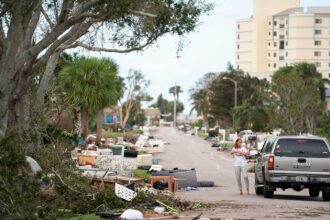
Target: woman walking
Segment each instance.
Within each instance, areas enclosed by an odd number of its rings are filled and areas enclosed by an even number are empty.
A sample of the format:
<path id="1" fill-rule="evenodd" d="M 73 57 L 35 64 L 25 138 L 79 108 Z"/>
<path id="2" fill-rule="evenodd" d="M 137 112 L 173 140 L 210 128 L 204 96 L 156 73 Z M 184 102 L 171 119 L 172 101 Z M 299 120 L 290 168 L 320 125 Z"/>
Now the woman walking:
<path id="1" fill-rule="evenodd" d="M 247 172 L 247 163 L 246 156 L 248 156 L 248 151 L 242 144 L 242 140 L 243 139 L 239 138 L 235 141 L 235 143 L 230 154 L 234 156 L 234 161 L 235 173 L 237 182 L 240 192 L 241 196 L 243 194 L 242 187 L 241 178 L 241 174 L 243 177 L 245 182 L 247 193 L 248 195 L 249 193 L 249 182 Z"/>

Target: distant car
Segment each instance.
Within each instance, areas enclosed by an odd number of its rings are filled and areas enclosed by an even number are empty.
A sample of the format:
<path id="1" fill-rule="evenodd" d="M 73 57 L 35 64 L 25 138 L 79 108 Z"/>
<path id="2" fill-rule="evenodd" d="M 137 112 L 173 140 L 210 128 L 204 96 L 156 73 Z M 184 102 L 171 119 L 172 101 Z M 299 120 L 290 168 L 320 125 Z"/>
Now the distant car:
<path id="1" fill-rule="evenodd" d="M 276 189 L 280 188 L 284 190 L 288 188 L 292 188 L 296 191 L 300 191 L 307 188 L 311 197 L 318 197 L 321 190 L 322 192 L 323 201 L 330 201 L 330 152 L 329 147 L 324 139 L 319 137 L 299 136 L 278 136 L 276 137 L 271 137 L 266 140 L 258 157 L 255 163 L 255 190 L 256 194 L 263 194 L 265 198 L 272 198 Z"/>

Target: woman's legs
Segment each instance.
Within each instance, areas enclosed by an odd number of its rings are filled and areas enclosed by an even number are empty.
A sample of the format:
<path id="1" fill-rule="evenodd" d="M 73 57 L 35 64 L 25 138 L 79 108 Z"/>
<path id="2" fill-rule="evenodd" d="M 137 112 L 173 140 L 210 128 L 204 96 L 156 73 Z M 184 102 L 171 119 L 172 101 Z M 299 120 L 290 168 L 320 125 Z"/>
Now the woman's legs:
<path id="1" fill-rule="evenodd" d="M 249 194 L 249 181 L 247 171 L 247 165 L 242 167 L 241 168 L 242 176 L 243 176 L 245 184 L 247 190 L 247 194 Z"/>
<path id="2" fill-rule="evenodd" d="M 236 179 L 240 192 L 240 194 L 242 194 L 242 190 L 241 175 L 241 167 L 239 166 L 235 166 L 235 173 Z"/>

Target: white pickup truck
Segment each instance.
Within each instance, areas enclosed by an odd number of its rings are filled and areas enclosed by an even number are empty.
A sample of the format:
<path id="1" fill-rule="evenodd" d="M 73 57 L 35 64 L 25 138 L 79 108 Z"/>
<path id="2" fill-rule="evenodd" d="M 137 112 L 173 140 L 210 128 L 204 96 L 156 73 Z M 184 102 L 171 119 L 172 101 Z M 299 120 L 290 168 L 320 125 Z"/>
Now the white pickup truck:
<path id="1" fill-rule="evenodd" d="M 277 188 L 285 189 L 290 188 L 294 189 L 296 191 L 300 191 L 307 188 L 311 197 L 318 197 L 320 192 L 322 191 L 322 196 L 324 201 L 330 201 L 330 152 L 329 147 L 323 138 L 312 136 L 278 136 L 276 137 L 269 137 L 265 142 L 255 162 L 255 188 L 256 194 L 263 194 L 265 198 L 272 198 Z"/>

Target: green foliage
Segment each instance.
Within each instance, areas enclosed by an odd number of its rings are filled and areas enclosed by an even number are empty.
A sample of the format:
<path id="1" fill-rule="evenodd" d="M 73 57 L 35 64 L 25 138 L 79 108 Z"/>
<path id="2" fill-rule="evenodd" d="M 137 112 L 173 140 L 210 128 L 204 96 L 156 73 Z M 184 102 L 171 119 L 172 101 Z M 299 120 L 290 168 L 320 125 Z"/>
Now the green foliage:
<path id="1" fill-rule="evenodd" d="M 235 122 L 237 123 L 236 126 L 240 129 L 238 130 L 250 129 L 257 132 L 260 131 L 265 131 L 269 130 L 268 126 L 269 126 L 270 117 L 268 108 L 265 106 L 253 106 L 245 100 L 241 105 L 234 109 L 234 113 Z"/>
<path id="2" fill-rule="evenodd" d="M 114 105 L 122 95 L 123 91 L 123 79 L 117 75 L 118 67 L 112 60 L 104 58 L 101 59 L 80 57 L 75 60 L 69 65 L 64 67 L 59 76 L 59 82 L 63 90 L 64 100 L 69 103 L 93 110 L 99 110 L 107 106 Z"/>
<path id="3" fill-rule="evenodd" d="M 0 216 L 4 219 L 37 219 L 36 215 L 37 211 L 38 199 L 36 199 L 39 192 L 39 183 L 33 174 L 32 176 L 30 169 L 27 164 L 24 153 L 22 149 L 23 143 L 20 142 L 16 135 L 9 135 L 9 136 L 1 139 L 0 142 Z"/>
<path id="4" fill-rule="evenodd" d="M 203 120 L 201 120 L 199 119 L 198 121 L 191 123 L 191 126 L 192 128 L 197 127 L 202 128 L 203 126 Z"/>
<path id="5" fill-rule="evenodd" d="M 133 170 L 134 175 L 141 178 L 146 179 L 146 180 L 149 179 L 150 175 L 150 174 L 147 170 L 143 170 L 137 169 L 138 170 Z"/>
<path id="6" fill-rule="evenodd" d="M 53 125 L 48 125 L 45 131 L 44 140 L 44 144 L 56 143 L 61 142 L 74 143 L 77 139 L 77 135 L 62 130 Z"/>
<path id="7" fill-rule="evenodd" d="M 173 95 L 173 96 L 177 96 L 175 97 L 178 102 L 179 98 L 179 94 L 184 92 L 183 91 L 181 88 L 181 86 L 172 86 L 171 88 L 170 86 L 169 93 Z"/>
<path id="8" fill-rule="evenodd" d="M 274 124 L 283 129 L 286 134 L 291 134 L 296 135 L 300 133 L 314 133 L 317 121 L 324 109 L 324 104 L 322 101 L 322 91 L 324 88 L 324 81 L 321 74 L 317 72 L 314 64 L 299 63 L 292 66 L 284 67 L 275 72 L 272 78 L 272 90 L 276 95 L 276 99 L 273 100 L 274 118 Z"/>
<path id="9" fill-rule="evenodd" d="M 160 94 L 154 104 L 150 105 L 150 107 L 159 108 L 162 115 L 163 114 L 167 114 L 170 116 L 166 116 L 165 119 L 167 121 L 173 121 L 173 117 L 174 101 L 170 101 L 164 98 L 162 94 Z M 184 105 L 182 102 L 178 101 L 177 100 L 176 107 L 176 112 L 179 113 L 183 112 L 184 110 Z M 174 89 L 174 86 L 173 88 L 170 89 Z"/>
<path id="10" fill-rule="evenodd" d="M 100 217 L 93 214 L 89 215 L 85 215 L 77 217 L 68 218 L 62 219 L 65 220 L 101 220 L 101 219 Z"/>
<path id="11" fill-rule="evenodd" d="M 316 134 L 320 136 L 325 137 L 329 140 L 330 140 L 330 115 L 329 113 L 324 115 L 323 116 L 319 121 L 320 121 L 316 129 Z"/>

